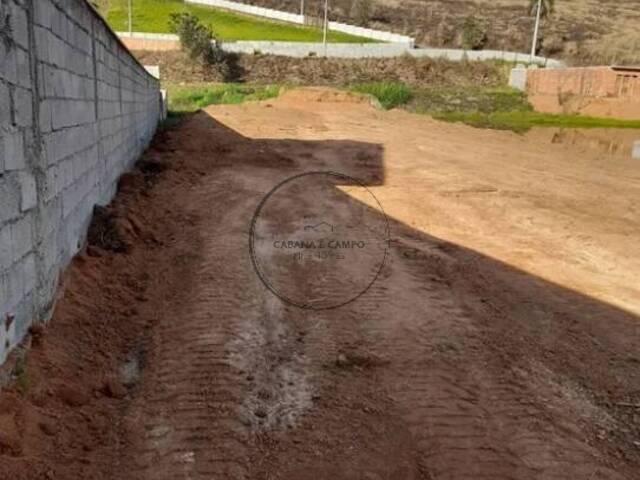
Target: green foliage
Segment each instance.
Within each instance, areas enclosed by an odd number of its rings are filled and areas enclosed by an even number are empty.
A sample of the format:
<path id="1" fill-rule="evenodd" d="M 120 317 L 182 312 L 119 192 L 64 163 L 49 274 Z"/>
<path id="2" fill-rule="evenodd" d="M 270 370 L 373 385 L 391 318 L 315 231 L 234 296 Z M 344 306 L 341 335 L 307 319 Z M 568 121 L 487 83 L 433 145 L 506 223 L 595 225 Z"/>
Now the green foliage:
<path id="1" fill-rule="evenodd" d="M 228 77 L 230 70 L 230 66 L 227 57 L 220 47 L 211 28 L 202 24 L 199 19 L 194 14 L 184 13 L 171 13 L 169 22 L 171 31 L 179 36 L 182 47 L 188 52 L 189 57 L 193 60 L 200 61 L 207 65 L 215 66 L 220 72 L 224 79 Z"/>
<path id="2" fill-rule="evenodd" d="M 434 118 L 446 121 L 462 122 L 475 127 L 505 130 L 511 130 L 517 132 L 525 132 L 534 127 L 579 128 L 609 128 L 640 129 L 640 121 L 634 120 L 624 120 L 609 118 L 603 118 L 574 115 L 558 115 L 548 114 L 531 111 L 513 111 L 506 112 L 483 113 L 479 112 L 467 113 L 461 112 L 433 114 Z"/>
<path id="3" fill-rule="evenodd" d="M 212 43 L 215 39 L 214 34 L 210 27 L 203 25 L 195 15 L 183 12 L 181 13 L 171 13 L 169 21 L 169 27 L 171 32 L 177 34 L 180 39 L 181 45 L 188 53 L 192 60 L 201 60 L 206 61 L 211 55 Z"/>
<path id="4" fill-rule="evenodd" d="M 28 375 L 26 368 L 26 362 L 24 357 L 20 357 L 16 362 L 12 374 L 15 379 L 15 383 L 18 389 L 22 394 L 26 394 L 29 389 L 31 385 L 31 381 Z"/>
<path id="5" fill-rule="evenodd" d="M 472 15 L 465 18 L 462 28 L 462 47 L 467 50 L 481 50 L 486 44 L 488 39 L 485 25 L 480 22 Z"/>
<path id="6" fill-rule="evenodd" d="M 200 5 L 188 4 L 181 0 L 133 0 L 133 30 L 138 32 L 169 33 L 169 18 L 172 13 L 190 13 L 194 15 L 205 25 L 210 25 L 216 37 L 223 41 L 254 40 L 317 42 L 322 41 L 322 31 L 318 28 L 283 23 Z M 106 18 L 115 31 L 126 31 L 128 27 L 128 0 L 109 0 Z M 369 43 L 375 41 L 339 32 L 328 31 L 328 42 L 361 43 Z"/>
<path id="7" fill-rule="evenodd" d="M 535 112 L 522 92 L 508 88 L 485 88 L 481 87 L 461 88 L 439 88 L 415 89 L 401 82 L 376 82 L 348 86 L 349 90 L 371 95 L 378 99 L 382 107 L 386 109 L 401 107 L 413 112 L 427 114 L 444 121 L 463 122 L 474 127 L 517 131 L 524 132 L 535 126 L 563 128 L 627 128 L 640 129 L 640 120 L 623 120 L 572 115 L 554 115 Z M 277 97 L 282 89 L 279 85 L 209 84 L 186 85 L 168 85 L 170 118 L 177 119 L 182 115 L 193 112 L 212 104 L 237 104 L 247 101 L 264 100 Z"/>
<path id="8" fill-rule="evenodd" d="M 461 113 L 484 113 L 520 111 L 531 111 L 533 107 L 528 103 L 526 93 L 510 88 L 490 88 L 476 87 L 454 88 L 437 88 L 423 89 L 414 93 L 413 101 L 411 106 L 413 110 L 422 113 L 436 114 Z"/>
<path id="9" fill-rule="evenodd" d="M 573 115 L 554 115 L 536 112 L 528 102 L 525 93 L 509 88 L 485 88 L 481 87 L 437 88 L 414 89 L 402 83 L 373 83 L 350 86 L 351 90 L 370 94 L 376 97 L 384 108 L 402 106 L 410 111 L 430 115 L 443 121 L 462 122 L 475 127 L 508 130 L 524 132 L 535 126 L 565 128 L 629 128 L 640 129 L 640 120 L 624 120 Z"/>
<path id="10" fill-rule="evenodd" d="M 108 6 L 109 0 L 90 0 L 90 2 L 93 6 L 100 14 L 105 15 L 108 10 Z"/>
<path id="11" fill-rule="evenodd" d="M 172 85 L 168 85 L 169 110 L 173 115 L 177 115 L 194 112 L 209 105 L 216 104 L 238 104 L 247 101 L 257 101 L 277 97 L 281 91 L 281 87 L 277 85 L 266 85 L 262 86 L 258 85 L 251 86 L 229 83 L 231 84 L 197 84 L 184 86 Z"/>
<path id="12" fill-rule="evenodd" d="M 407 103 L 412 98 L 412 89 L 405 84 L 397 82 L 376 82 L 370 83 L 357 84 L 350 87 L 351 91 L 368 94 L 374 96 L 380 103 L 383 108 L 390 109 Z"/>

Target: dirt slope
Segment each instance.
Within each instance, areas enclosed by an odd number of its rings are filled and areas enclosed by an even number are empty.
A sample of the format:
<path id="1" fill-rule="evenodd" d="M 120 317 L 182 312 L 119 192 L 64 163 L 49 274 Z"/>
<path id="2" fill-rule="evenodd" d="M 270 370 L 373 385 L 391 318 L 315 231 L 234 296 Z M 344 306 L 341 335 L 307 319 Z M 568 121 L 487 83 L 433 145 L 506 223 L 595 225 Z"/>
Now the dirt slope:
<path id="1" fill-rule="evenodd" d="M 636 280 L 640 269 L 637 165 L 625 159 L 543 143 L 541 136 L 531 138 L 440 123 L 400 111 L 383 112 L 348 94 L 305 89 L 266 103 L 211 107 L 159 136 L 137 172 L 127 175 L 102 227 L 125 243 L 120 253 L 93 246 L 73 263 L 53 321 L 44 332 L 37 330 L 21 384 L 0 394 L 0 478 L 111 479 L 479 479 L 634 479 L 640 466 L 640 425 L 634 404 L 640 402 L 640 297 Z M 378 198 L 391 228 L 388 255 L 375 283 L 360 298 L 338 309 L 305 310 L 280 301 L 258 278 L 248 250 L 256 207 L 280 181 L 308 171 L 338 171 L 362 183 L 343 181 L 315 192 L 313 182 L 272 197 L 263 211 L 260 238 L 292 228 L 300 214 L 322 206 L 327 217 L 354 218 L 351 231 L 367 231 L 384 217 L 368 193 Z M 358 263 L 318 263 L 305 275 L 274 259 L 270 278 L 279 291 L 292 288 L 312 302 L 328 300 L 357 285 L 375 263 L 364 255 Z M 310 292 L 308 275 L 320 281 Z"/>
<path id="2" fill-rule="evenodd" d="M 475 62 L 467 64 L 439 59 L 421 59 L 405 56 L 397 58 L 367 59 L 297 58 L 271 55 L 241 55 L 238 60 L 237 67 L 238 81 L 260 84 L 313 85 L 341 86 L 363 82 L 401 82 L 417 86 L 446 86 L 450 87 L 473 86 L 499 87 L 507 84 L 510 68 L 493 62 Z M 163 52 L 135 51 L 134 55 L 145 65 L 160 65 L 163 81 L 168 83 L 221 82 L 222 78 L 216 70 L 205 67 L 189 59 L 185 53 L 180 51 Z"/>

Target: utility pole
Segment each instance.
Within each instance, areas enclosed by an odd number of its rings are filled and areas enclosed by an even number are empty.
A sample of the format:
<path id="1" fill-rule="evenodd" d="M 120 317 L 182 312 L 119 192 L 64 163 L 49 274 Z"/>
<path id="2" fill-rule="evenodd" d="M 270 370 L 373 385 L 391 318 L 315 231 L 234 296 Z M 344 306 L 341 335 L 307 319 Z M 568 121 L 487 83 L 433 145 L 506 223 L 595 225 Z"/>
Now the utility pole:
<path id="1" fill-rule="evenodd" d="M 543 0 L 538 0 L 538 3 L 536 17 L 534 32 L 533 41 L 531 51 L 531 55 L 530 60 L 533 61 L 533 57 L 535 57 L 537 44 L 540 20 L 541 19 L 542 3 Z"/>
<path id="2" fill-rule="evenodd" d="M 304 16 L 304 0 L 301 0 L 300 9 L 300 15 Z"/>
<path id="3" fill-rule="evenodd" d="M 132 32 L 132 0 L 128 0 L 128 26 L 129 34 L 133 33 Z"/>
<path id="4" fill-rule="evenodd" d="M 328 18 L 328 0 L 325 0 L 324 9 L 324 15 L 323 36 L 323 42 L 325 54 L 325 58 L 327 55 L 327 40 Z"/>

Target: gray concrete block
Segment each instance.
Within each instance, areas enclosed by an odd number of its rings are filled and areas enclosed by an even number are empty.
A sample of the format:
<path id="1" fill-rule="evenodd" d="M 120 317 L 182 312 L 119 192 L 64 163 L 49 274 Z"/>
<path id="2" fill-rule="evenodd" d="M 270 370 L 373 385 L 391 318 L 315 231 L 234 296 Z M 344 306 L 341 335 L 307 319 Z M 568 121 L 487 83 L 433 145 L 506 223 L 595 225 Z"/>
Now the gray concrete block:
<path id="1" fill-rule="evenodd" d="M 511 70 L 509 80 L 509 86 L 517 89 L 521 91 L 525 91 L 526 89 L 527 70 L 524 68 L 515 68 Z"/>
<path id="2" fill-rule="evenodd" d="M 25 295 L 29 294 L 31 292 L 36 288 L 37 281 L 36 258 L 34 252 L 25 257 L 23 264 L 24 272 L 24 278 L 23 291 Z"/>
<path id="3" fill-rule="evenodd" d="M 62 200 L 61 196 L 57 196 L 43 204 L 38 212 L 38 229 L 36 233 L 37 238 L 40 242 L 44 242 L 44 239 L 59 229 L 59 228 L 62 223 Z"/>
<path id="4" fill-rule="evenodd" d="M 13 263 L 13 254 L 11 246 L 11 240 L 10 225 L 6 224 L 0 227 L 0 272 L 7 270 Z"/>
<path id="5" fill-rule="evenodd" d="M 10 7 L 11 30 L 12 38 L 18 45 L 25 49 L 29 50 L 28 22 L 26 10 L 21 5 L 20 7 L 17 3 L 11 2 Z"/>
<path id="6" fill-rule="evenodd" d="M 49 271 L 53 268 L 59 265 L 62 254 L 59 244 L 59 231 L 55 230 L 43 238 L 42 247 L 40 251 L 43 261 L 43 266 L 46 271 Z"/>
<path id="7" fill-rule="evenodd" d="M 21 211 L 27 211 L 37 206 L 38 196 L 35 176 L 27 172 L 21 172 L 19 177 L 21 186 Z"/>
<path id="8" fill-rule="evenodd" d="M 16 50 L 17 85 L 30 90 L 32 89 L 31 72 L 30 68 L 29 57 L 27 51 L 20 50 Z"/>
<path id="9" fill-rule="evenodd" d="M 18 217 L 20 210 L 20 191 L 19 186 L 13 175 L 9 174 L 5 174 L 0 177 L 0 224 L 2 224 Z"/>
<path id="10" fill-rule="evenodd" d="M 13 90 L 14 114 L 14 120 L 16 125 L 20 127 L 29 127 L 33 125 L 33 110 L 32 95 L 30 91 L 16 86 Z"/>
<path id="11" fill-rule="evenodd" d="M 53 3 L 49 0 L 41 0 L 41 1 L 34 2 L 33 22 L 37 25 L 45 27 L 49 27 L 52 21 L 53 11 L 55 7 Z"/>
<path id="12" fill-rule="evenodd" d="M 74 126 L 85 125 L 95 120 L 95 105 L 93 101 L 83 100 L 59 99 L 50 100 L 52 125 L 54 130 Z"/>
<path id="13" fill-rule="evenodd" d="M 7 278 L 6 285 L 6 296 L 1 308 L 6 313 L 14 313 L 17 306 L 23 297 L 24 291 L 24 271 L 20 262 L 17 262 L 10 266 L 6 273 Z"/>
<path id="14" fill-rule="evenodd" d="M 11 99 L 9 87 L 7 84 L 0 80 L 0 127 L 8 127 L 11 123 L 12 114 L 11 107 Z"/>
<path id="15" fill-rule="evenodd" d="M 11 224 L 10 228 L 11 236 L 11 242 L 14 261 L 16 261 L 21 258 L 29 252 L 33 250 L 34 246 L 34 216 L 30 214 L 23 215 L 23 217 Z"/>
<path id="16" fill-rule="evenodd" d="M 41 133 L 45 134 L 51 132 L 53 129 L 52 109 L 52 105 L 53 100 L 41 100 L 39 107 L 39 125 Z"/>
<path id="17" fill-rule="evenodd" d="M 51 40 L 52 34 L 45 28 L 35 25 L 34 26 L 35 51 L 38 59 L 43 62 L 50 62 L 49 48 Z"/>
<path id="18" fill-rule="evenodd" d="M 14 84 L 17 83 L 18 72 L 17 59 L 17 49 L 12 47 L 7 49 L 3 45 L 0 49 L 0 79 L 4 79 L 6 82 Z"/>
<path id="19" fill-rule="evenodd" d="M 25 168 L 25 146 L 23 132 L 14 130 L 12 131 L 0 132 L 0 142 L 4 159 L 4 169 L 8 171 L 19 170 Z"/>
<path id="20" fill-rule="evenodd" d="M 635 140 L 632 150 L 632 158 L 635 159 L 640 159 L 640 140 L 636 141 Z"/>

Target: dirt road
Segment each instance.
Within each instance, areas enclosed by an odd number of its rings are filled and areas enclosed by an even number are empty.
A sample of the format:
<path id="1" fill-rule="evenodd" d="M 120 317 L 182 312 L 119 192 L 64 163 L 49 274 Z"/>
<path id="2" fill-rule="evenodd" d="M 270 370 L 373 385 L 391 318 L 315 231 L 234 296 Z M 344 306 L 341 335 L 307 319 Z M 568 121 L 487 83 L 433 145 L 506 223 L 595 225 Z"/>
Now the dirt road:
<path id="1" fill-rule="evenodd" d="M 52 324 L 33 332 L 33 345 L 18 383 L 0 396 L 0 478 L 101 479 L 537 479 L 635 479 L 640 471 L 640 206 L 639 165 L 627 159 L 545 142 L 543 133 L 525 136 L 440 123 L 401 111 L 383 112 L 356 98 L 324 90 L 303 90 L 263 103 L 208 108 L 160 135 L 136 172 L 124 176 L 119 194 L 86 252 L 73 261 Z M 315 259 L 295 264 L 274 243 L 291 239 L 304 223 L 305 242 L 319 229 L 349 225 L 348 239 L 377 246 L 340 262 Z M 287 179 L 309 172 L 340 172 L 335 178 L 275 187 Z"/>

